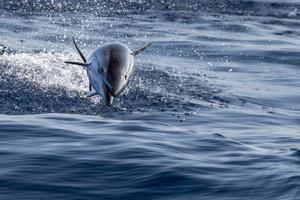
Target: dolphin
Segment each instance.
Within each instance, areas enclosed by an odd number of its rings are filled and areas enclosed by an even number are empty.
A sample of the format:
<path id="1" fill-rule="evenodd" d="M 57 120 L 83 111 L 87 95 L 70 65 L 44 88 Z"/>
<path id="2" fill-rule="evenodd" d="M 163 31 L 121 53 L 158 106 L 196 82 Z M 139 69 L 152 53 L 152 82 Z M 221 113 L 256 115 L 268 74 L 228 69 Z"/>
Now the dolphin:
<path id="1" fill-rule="evenodd" d="M 104 101 L 106 105 L 110 106 L 112 105 L 113 97 L 117 97 L 124 90 L 128 83 L 133 71 L 134 63 L 134 57 L 143 51 L 153 43 L 150 43 L 143 47 L 135 51 L 131 51 L 128 46 L 117 42 L 105 44 L 95 49 L 87 59 L 83 54 L 76 43 L 76 42 L 73 36 L 73 41 L 74 45 L 83 61 L 84 62 L 77 62 L 67 61 L 64 63 L 82 66 L 86 69 L 89 82 L 89 92 L 86 97 L 91 97 L 96 95 L 100 95 Z"/>

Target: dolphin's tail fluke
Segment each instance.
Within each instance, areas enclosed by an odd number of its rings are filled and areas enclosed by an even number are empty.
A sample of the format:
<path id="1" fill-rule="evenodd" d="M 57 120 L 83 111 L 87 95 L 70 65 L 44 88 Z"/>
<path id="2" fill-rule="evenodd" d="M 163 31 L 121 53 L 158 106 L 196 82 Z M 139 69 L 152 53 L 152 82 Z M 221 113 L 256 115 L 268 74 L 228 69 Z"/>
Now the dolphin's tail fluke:
<path id="1" fill-rule="evenodd" d="M 74 37 L 72 38 L 73 40 L 73 42 L 78 52 L 84 63 L 88 62 L 87 61 L 85 57 L 77 45 Z"/>
<path id="2" fill-rule="evenodd" d="M 83 63 L 77 62 L 67 61 L 64 63 L 69 64 L 78 65 L 83 67 L 86 68 L 91 64 L 89 63 Z"/>
<path id="3" fill-rule="evenodd" d="M 150 43 L 145 46 L 131 53 L 134 57 L 135 56 L 142 52 L 143 51 L 148 47 L 154 43 Z"/>
<path id="4" fill-rule="evenodd" d="M 66 61 L 65 63 L 69 64 L 78 65 L 84 67 L 87 71 L 87 69 L 90 64 L 91 63 L 87 63 L 86 64 L 87 60 L 81 51 L 76 43 L 75 39 L 76 38 L 72 37 L 73 42 L 75 47 L 78 52 L 84 63 L 76 62 Z M 91 92 L 92 88 L 92 87 L 90 83 L 89 84 L 89 89 Z"/>

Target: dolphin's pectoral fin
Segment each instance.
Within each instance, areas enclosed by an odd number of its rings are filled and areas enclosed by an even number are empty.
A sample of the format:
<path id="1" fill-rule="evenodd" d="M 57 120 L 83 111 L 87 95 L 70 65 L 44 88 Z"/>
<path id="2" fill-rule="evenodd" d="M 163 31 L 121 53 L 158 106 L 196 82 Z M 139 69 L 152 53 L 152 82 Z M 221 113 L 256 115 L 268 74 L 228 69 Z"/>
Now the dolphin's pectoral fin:
<path id="1" fill-rule="evenodd" d="M 148 47 L 153 44 L 153 43 L 154 42 L 150 43 L 143 47 L 131 53 L 131 55 L 135 56 L 143 51 Z"/>
<path id="2" fill-rule="evenodd" d="M 75 47 L 77 50 L 80 56 L 84 62 L 85 64 L 87 60 L 77 45 L 74 37 L 72 38 L 73 40 L 73 44 L 74 42 Z"/>
<path id="3" fill-rule="evenodd" d="M 96 95 L 98 95 L 97 91 L 93 90 L 94 91 L 90 91 L 86 96 L 87 97 L 92 97 Z"/>
<path id="4" fill-rule="evenodd" d="M 111 84 L 99 73 L 97 74 L 106 85 L 109 90 L 113 89 L 112 88 Z"/>

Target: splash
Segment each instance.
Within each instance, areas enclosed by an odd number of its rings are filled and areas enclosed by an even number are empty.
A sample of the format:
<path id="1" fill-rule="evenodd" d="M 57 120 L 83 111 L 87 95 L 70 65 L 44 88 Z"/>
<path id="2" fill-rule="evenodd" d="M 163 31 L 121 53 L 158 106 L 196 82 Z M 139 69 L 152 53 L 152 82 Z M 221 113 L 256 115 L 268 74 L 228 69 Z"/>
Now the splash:
<path id="1" fill-rule="evenodd" d="M 77 66 L 71 66 L 64 63 L 65 60 L 78 60 L 78 55 L 62 52 L 54 53 L 48 52 L 26 53 L 15 53 L 5 53 L 1 56 L 0 65 L 1 112 L 7 114 L 45 113 L 52 112 L 98 114 L 98 113 L 119 112 L 132 112 L 137 110 L 146 112 L 155 111 L 193 111 L 198 108 L 208 107 L 215 103 L 220 104 L 221 102 L 216 96 L 219 91 L 212 88 L 199 77 L 186 76 L 182 72 L 174 71 L 162 71 L 160 66 L 144 64 L 135 67 L 135 71 L 128 87 L 121 96 L 115 98 L 114 107 L 109 110 L 99 101 L 99 97 L 91 98 L 84 97 L 88 91 L 88 81 L 85 70 Z"/>

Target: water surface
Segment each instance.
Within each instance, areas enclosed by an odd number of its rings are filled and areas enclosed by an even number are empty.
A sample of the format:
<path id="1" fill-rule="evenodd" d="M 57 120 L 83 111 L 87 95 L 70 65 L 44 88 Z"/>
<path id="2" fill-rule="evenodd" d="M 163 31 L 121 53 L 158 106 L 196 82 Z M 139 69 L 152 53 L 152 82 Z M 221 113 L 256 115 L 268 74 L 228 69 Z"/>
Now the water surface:
<path id="1" fill-rule="evenodd" d="M 66 1 L 58 3 L 45 0 L 19 3 L 5 2 L 0 3 L 0 156 L 0 199 L 9 199 L 181 199 L 300 199 L 300 145 L 300 70 L 300 12 L 300 4 L 297 0 L 283 1 L 225 1 L 219 0 L 214 4 L 209 1 L 142 1 L 104 2 Z M 67 60 L 80 60 L 72 44 L 73 35 L 86 56 L 96 47 L 107 42 L 120 41 L 134 50 L 152 41 L 154 45 L 138 56 L 133 76 L 127 89 L 114 102 L 113 108 L 105 107 L 97 96 L 91 99 L 84 97 L 88 91 L 88 82 L 85 71 L 79 67 L 63 64 Z"/>

